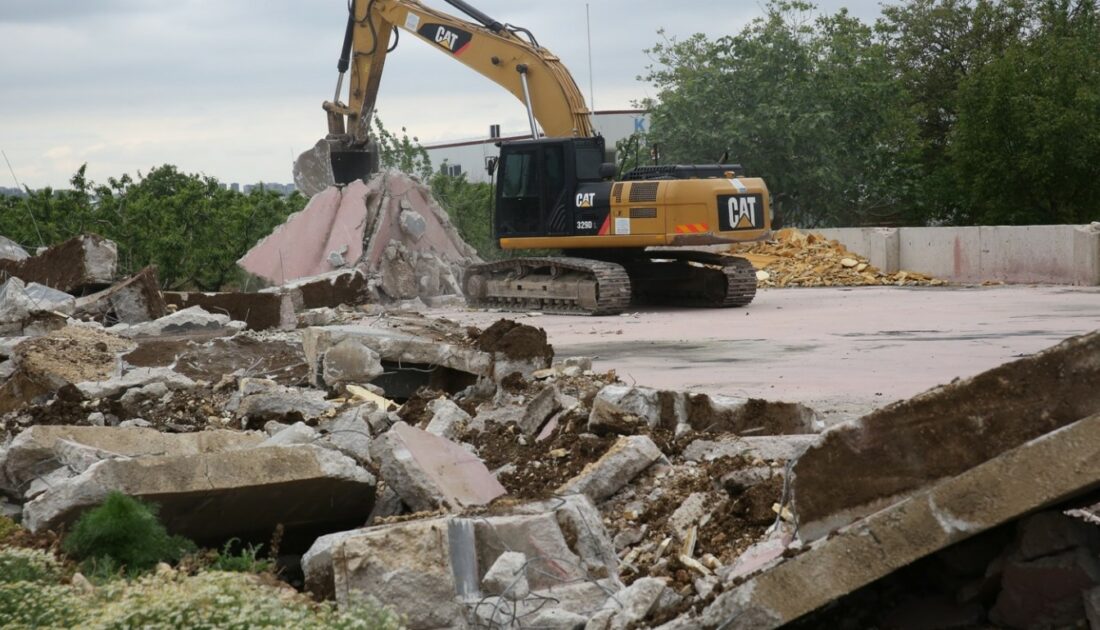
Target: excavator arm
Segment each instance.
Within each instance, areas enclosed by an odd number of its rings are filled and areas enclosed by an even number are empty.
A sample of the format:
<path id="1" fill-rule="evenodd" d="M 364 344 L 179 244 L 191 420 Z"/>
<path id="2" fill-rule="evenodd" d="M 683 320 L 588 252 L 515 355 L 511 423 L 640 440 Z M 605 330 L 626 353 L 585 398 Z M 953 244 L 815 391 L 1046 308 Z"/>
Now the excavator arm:
<path id="1" fill-rule="evenodd" d="M 323 104 L 328 116 L 329 133 L 325 150 L 337 165 L 347 153 L 367 151 L 371 139 L 370 128 L 385 62 L 398 28 L 426 41 L 434 48 L 483 75 L 513 94 L 527 109 L 533 135 L 543 134 L 553 137 L 589 137 L 595 135 L 589 110 L 572 76 L 557 56 L 539 45 L 529 32 L 494 20 L 461 0 L 445 0 L 478 23 L 463 20 L 426 6 L 416 0 L 352 0 L 339 68 L 340 78 L 334 100 Z M 349 68 L 351 73 L 347 104 L 340 101 L 344 74 Z M 334 173 L 336 183 L 354 180 L 366 173 Z M 365 161 L 348 159 L 343 170 L 364 170 Z M 296 181 L 303 166 L 299 164 L 313 153 L 313 161 L 320 159 L 316 149 L 303 155 L 295 167 Z"/>

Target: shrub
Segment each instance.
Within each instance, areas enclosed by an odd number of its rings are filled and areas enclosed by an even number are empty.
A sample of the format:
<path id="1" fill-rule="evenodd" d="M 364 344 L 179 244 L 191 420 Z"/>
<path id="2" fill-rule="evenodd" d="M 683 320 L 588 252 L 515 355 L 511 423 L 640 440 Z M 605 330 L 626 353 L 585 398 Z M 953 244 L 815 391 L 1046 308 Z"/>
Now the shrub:
<path id="1" fill-rule="evenodd" d="M 250 544 L 242 547 L 238 553 L 234 554 L 230 551 L 233 546 L 240 543 L 238 539 L 234 538 L 226 542 L 222 549 L 216 552 L 210 566 L 211 570 L 231 572 L 263 573 L 271 570 L 275 564 L 269 559 L 262 559 L 257 557 L 263 546 L 259 545 L 254 546 Z"/>
<path id="2" fill-rule="evenodd" d="M 83 568 L 88 575 L 105 576 L 123 570 L 132 576 L 151 569 L 159 562 L 176 562 L 185 554 L 195 550 L 194 544 L 182 537 L 169 535 L 156 518 L 156 506 L 142 502 L 118 492 L 112 492 L 100 506 L 83 514 L 63 543 L 63 550 L 84 562 Z"/>
<path id="3" fill-rule="evenodd" d="M 0 628 L 71 627 L 78 618 L 80 599 L 73 589 L 67 586 L 56 584 L 43 584 L 30 581 L 18 581 L 12 582 L 0 583 Z"/>

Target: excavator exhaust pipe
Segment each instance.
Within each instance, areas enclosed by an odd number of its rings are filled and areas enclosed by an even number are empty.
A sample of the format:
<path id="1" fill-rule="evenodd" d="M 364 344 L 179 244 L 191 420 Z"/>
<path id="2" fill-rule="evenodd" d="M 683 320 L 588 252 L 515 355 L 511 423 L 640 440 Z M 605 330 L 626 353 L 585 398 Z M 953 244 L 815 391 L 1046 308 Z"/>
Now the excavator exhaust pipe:
<path id="1" fill-rule="evenodd" d="M 322 139 L 314 147 L 300 155 L 294 164 L 293 173 L 295 184 L 300 192 L 309 198 L 331 186 L 342 186 L 358 180 L 365 180 L 379 171 L 380 163 L 378 145 L 372 140 L 364 147 L 349 148 L 344 142 L 338 140 Z"/>

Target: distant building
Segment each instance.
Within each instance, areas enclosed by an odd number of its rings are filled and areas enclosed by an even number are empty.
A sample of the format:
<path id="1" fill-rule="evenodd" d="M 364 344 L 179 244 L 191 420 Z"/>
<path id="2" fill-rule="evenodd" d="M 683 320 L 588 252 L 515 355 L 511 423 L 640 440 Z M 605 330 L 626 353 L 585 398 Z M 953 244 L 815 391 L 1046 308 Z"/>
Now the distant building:
<path id="1" fill-rule="evenodd" d="M 453 175 L 464 174 L 469 182 L 490 182 L 486 168 L 487 158 L 499 156 L 499 150 L 495 143 L 502 141 L 530 139 L 530 133 L 517 132 L 512 134 L 503 134 L 499 137 L 486 137 L 449 142 L 430 144 L 424 146 L 434 166 L 441 168 L 446 164 L 447 172 Z M 593 112 L 593 123 L 598 133 L 604 137 L 608 149 L 613 150 L 619 140 L 626 138 L 635 133 L 647 133 L 649 129 L 649 114 L 643 110 L 609 110 Z"/>
<path id="2" fill-rule="evenodd" d="M 26 195 L 25 190 L 18 188 L 0 187 L 0 196 L 9 196 L 22 197 Z"/>

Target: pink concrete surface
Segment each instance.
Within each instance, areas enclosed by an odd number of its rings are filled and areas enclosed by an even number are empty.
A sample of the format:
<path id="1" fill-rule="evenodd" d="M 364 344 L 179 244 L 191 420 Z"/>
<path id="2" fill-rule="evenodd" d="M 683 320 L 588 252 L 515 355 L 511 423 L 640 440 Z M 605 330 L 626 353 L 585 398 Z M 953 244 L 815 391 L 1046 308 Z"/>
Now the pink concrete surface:
<path id="1" fill-rule="evenodd" d="M 463 261 L 469 258 L 471 252 L 465 251 L 468 247 L 463 243 L 455 230 L 428 194 L 428 189 L 406 175 L 399 173 L 386 173 L 386 186 L 389 196 L 383 203 L 387 205 L 379 217 L 363 261 L 369 269 L 378 269 L 386 246 L 393 240 L 401 241 L 407 246 L 418 250 L 431 252 L 449 261 Z M 418 241 L 414 241 L 400 230 L 401 200 L 407 201 L 409 206 L 425 219 L 426 231 Z"/>
<path id="2" fill-rule="evenodd" d="M 238 262 L 243 269 L 274 284 L 280 284 L 297 279 L 321 274 L 335 269 L 328 260 L 330 252 L 346 250 L 344 259 L 353 264 L 362 254 L 366 209 L 363 201 L 369 187 L 359 180 L 342 189 L 330 188 L 312 198 L 304 210 L 292 216 L 242 257 Z"/>
<path id="3" fill-rule="evenodd" d="M 1055 344 L 1066 338 L 1100 329 L 1100 288 L 1006 286 L 1002 287 L 932 288 L 869 287 L 761 290 L 748 308 L 718 310 L 702 309 L 646 308 L 617 317 L 527 316 L 521 313 L 493 313 L 454 309 L 434 312 L 462 323 L 485 327 L 504 316 L 545 329 L 558 356 L 594 356 L 596 370 L 614 369 L 627 384 L 801 402 L 822 411 L 828 424 L 845 420 L 960 377 L 968 377 Z"/>

